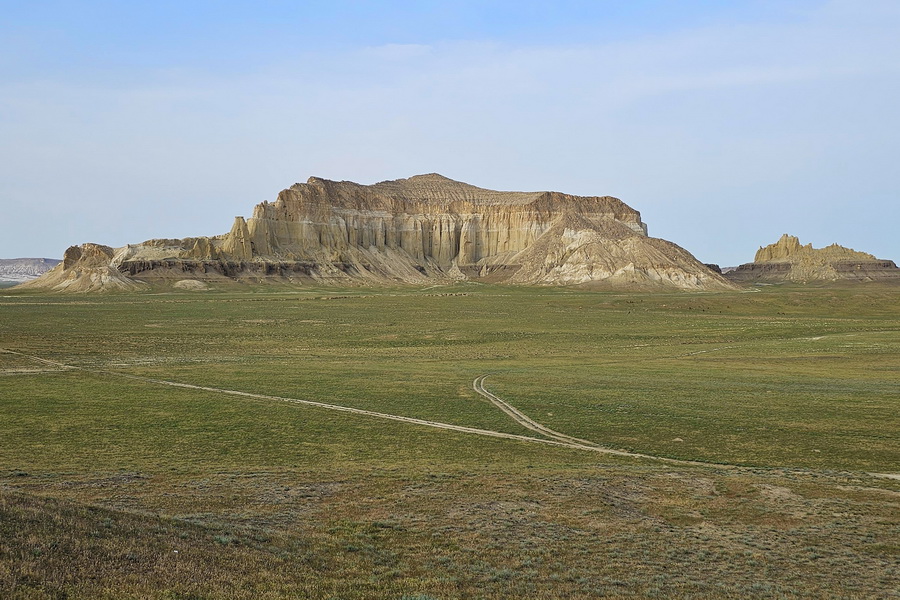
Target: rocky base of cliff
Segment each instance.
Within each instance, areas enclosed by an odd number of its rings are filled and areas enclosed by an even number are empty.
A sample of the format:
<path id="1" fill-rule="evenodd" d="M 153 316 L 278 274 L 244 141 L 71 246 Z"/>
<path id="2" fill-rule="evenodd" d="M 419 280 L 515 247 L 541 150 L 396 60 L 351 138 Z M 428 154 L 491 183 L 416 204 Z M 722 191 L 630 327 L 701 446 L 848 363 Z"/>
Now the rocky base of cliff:
<path id="1" fill-rule="evenodd" d="M 739 283 L 772 282 L 853 281 L 863 282 L 874 281 L 888 281 L 900 283 L 900 270 L 894 262 L 889 260 L 877 260 L 873 261 L 851 261 L 831 263 L 826 267 L 809 270 L 786 262 L 778 263 L 747 263 L 723 274 L 727 279 Z"/>

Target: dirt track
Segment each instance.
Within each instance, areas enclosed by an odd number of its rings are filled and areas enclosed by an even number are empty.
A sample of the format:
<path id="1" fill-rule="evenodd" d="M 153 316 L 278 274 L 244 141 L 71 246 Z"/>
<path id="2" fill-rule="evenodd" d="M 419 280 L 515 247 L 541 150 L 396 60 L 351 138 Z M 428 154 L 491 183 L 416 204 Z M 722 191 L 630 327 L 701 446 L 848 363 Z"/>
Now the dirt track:
<path id="1" fill-rule="evenodd" d="M 100 369 L 92 369 L 70 365 L 6 349 L 0 349 L 1 352 L 19 356 L 62 369 L 73 370 L 167 386 L 216 393 L 266 400 L 279 401 L 377 418 L 489 437 L 536 443 L 638 458 L 653 458 L 641 455 L 556 439 L 545 439 L 450 424 L 414 418 L 313 401 L 210 387 L 156 379 Z"/>
<path id="2" fill-rule="evenodd" d="M 670 464 L 740 469 L 737 465 L 686 460 L 655 456 L 602 447 L 593 442 L 557 432 L 535 421 L 485 388 L 484 381 L 487 375 L 478 376 L 473 382 L 473 390 L 487 399 L 522 426 L 546 436 L 551 439 L 539 438 L 444 423 L 313 401 L 188 384 L 133 375 L 101 369 L 92 369 L 70 365 L 11 350 L 0 348 L 0 353 L 12 354 L 62 370 L 74 370 L 159 385 L 266 400 L 285 402 L 370 417 L 489 437 L 555 446 L 633 458 L 657 461 Z M 900 479 L 900 473 L 868 473 L 868 475 L 881 478 Z"/>
<path id="3" fill-rule="evenodd" d="M 588 447 L 585 449 L 596 449 L 600 446 L 592 442 L 563 434 L 555 431 L 533 420 L 513 406 L 489 391 L 484 387 L 484 382 L 488 375 L 481 375 L 473 381 L 473 390 L 490 401 L 502 411 L 518 423 L 526 428 L 561 442 Z"/>

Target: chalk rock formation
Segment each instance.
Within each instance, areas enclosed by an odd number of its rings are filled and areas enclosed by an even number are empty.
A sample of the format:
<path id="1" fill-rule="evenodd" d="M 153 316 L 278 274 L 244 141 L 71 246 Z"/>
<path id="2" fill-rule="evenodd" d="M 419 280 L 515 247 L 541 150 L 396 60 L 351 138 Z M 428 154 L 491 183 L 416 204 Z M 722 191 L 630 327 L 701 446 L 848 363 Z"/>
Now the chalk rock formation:
<path id="1" fill-rule="evenodd" d="M 120 273 L 114 263 L 115 251 L 112 247 L 91 243 L 86 243 L 79 246 L 71 246 L 66 250 L 62 261 L 37 279 L 21 284 L 16 288 L 32 288 L 37 289 L 48 288 L 54 291 L 81 292 L 118 290 L 134 290 L 144 287 L 143 283 L 129 278 Z"/>
<path id="2" fill-rule="evenodd" d="M 893 261 L 877 258 L 873 255 L 834 244 L 820 249 L 813 248 L 811 244 L 801 245 L 797 237 L 784 234 L 776 243 L 760 248 L 757 252 L 753 263 L 744 264 L 724 274 L 729 280 L 745 282 L 762 281 L 786 281 L 803 282 L 848 280 L 853 281 L 900 280 L 900 271 Z"/>
<path id="3" fill-rule="evenodd" d="M 257 204 L 251 218 L 236 217 L 230 232 L 221 236 L 149 241 L 116 249 L 108 265 L 127 279 L 150 281 L 189 279 L 212 281 L 218 279 L 315 281 L 345 284 L 357 281 L 375 283 L 445 281 L 469 279 L 526 284 L 579 284 L 700 289 L 726 289 L 733 286 L 673 243 L 649 237 L 638 212 L 610 196 L 582 197 L 555 192 L 501 192 L 484 189 L 432 174 L 368 185 L 314 178 L 282 191 L 274 202 Z"/>

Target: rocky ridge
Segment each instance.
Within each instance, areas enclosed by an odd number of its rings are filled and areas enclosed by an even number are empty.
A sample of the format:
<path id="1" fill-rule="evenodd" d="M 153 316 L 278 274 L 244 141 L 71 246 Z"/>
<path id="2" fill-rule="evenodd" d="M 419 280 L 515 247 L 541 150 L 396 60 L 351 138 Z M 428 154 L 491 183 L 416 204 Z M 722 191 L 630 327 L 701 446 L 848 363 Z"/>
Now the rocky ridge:
<path id="1" fill-rule="evenodd" d="M 29 286 L 71 291 L 136 288 L 147 282 L 236 280 L 334 283 L 420 283 L 470 279 L 523 284 L 699 289 L 728 289 L 732 285 L 672 242 L 649 237 L 638 212 L 611 196 L 582 197 L 556 192 L 500 192 L 481 188 L 432 174 L 367 185 L 312 177 L 279 193 L 275 201 L 257 204 L 251 218 L 236 217 L 231 230 L 224 235 L 173 240 L 156 239 L 115 249 L 93 243 L 68 249 L 62 265 Z"/>
<path id="2" fill-rule="evenodd" d="M 754 262 L 742 265 L 725 273 L 725 277 L 735 282 L 781 282 L 785 281 L 800 282 L 829 281 L 882 281 L 887 280 L 900 281 L 900 270 L 893 261 L 877 258 L 873 255 L 834 244 L 818 249 L 813 248 L 811 244 L 802 245 L 797 237 L 784 234 L 776 243 L 760 248 L 755 255 Z"/>
<path id="3" fill-rule="evenodd" d="M 38 277 L 52 268 L 61 262 L 55 259 L 39 258 L 16 258 L 14 259 L 0 259 L 0 282 L 24 282 Z"/>

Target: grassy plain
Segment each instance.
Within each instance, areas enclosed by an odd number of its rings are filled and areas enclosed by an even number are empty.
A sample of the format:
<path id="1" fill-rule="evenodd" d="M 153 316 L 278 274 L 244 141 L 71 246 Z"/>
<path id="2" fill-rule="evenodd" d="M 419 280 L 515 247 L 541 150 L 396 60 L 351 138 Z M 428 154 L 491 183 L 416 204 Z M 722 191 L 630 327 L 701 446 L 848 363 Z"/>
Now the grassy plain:
<path id="1" fill-rule="evenodd" d="M 0 357 L 0 596 L 92 598 L 366 598 L 815 597 L 884 598 L 900 589 L 900 482 L 868 474 L 900 472 L 900 290 L 896 287 L 814 288 L 771 286 L 753 292 L 642 294 L 465 285 L 417 289 L 246 288 L 209 292 L 95 296 L 53 296 L 8 292 L 0 300 L 0 347 L 77 367 L 65 370 L 10 353 Z M 705 463 L 709 466 L 678 465 L 457 433 L 274 401 L 162 386 L 126 375 L 323 402 L 516 434 L 532 435 L 471 390 L 472 379 L 486 372 L 487 387 L 536 420 L 563 432 L 616 448 Z"/>

